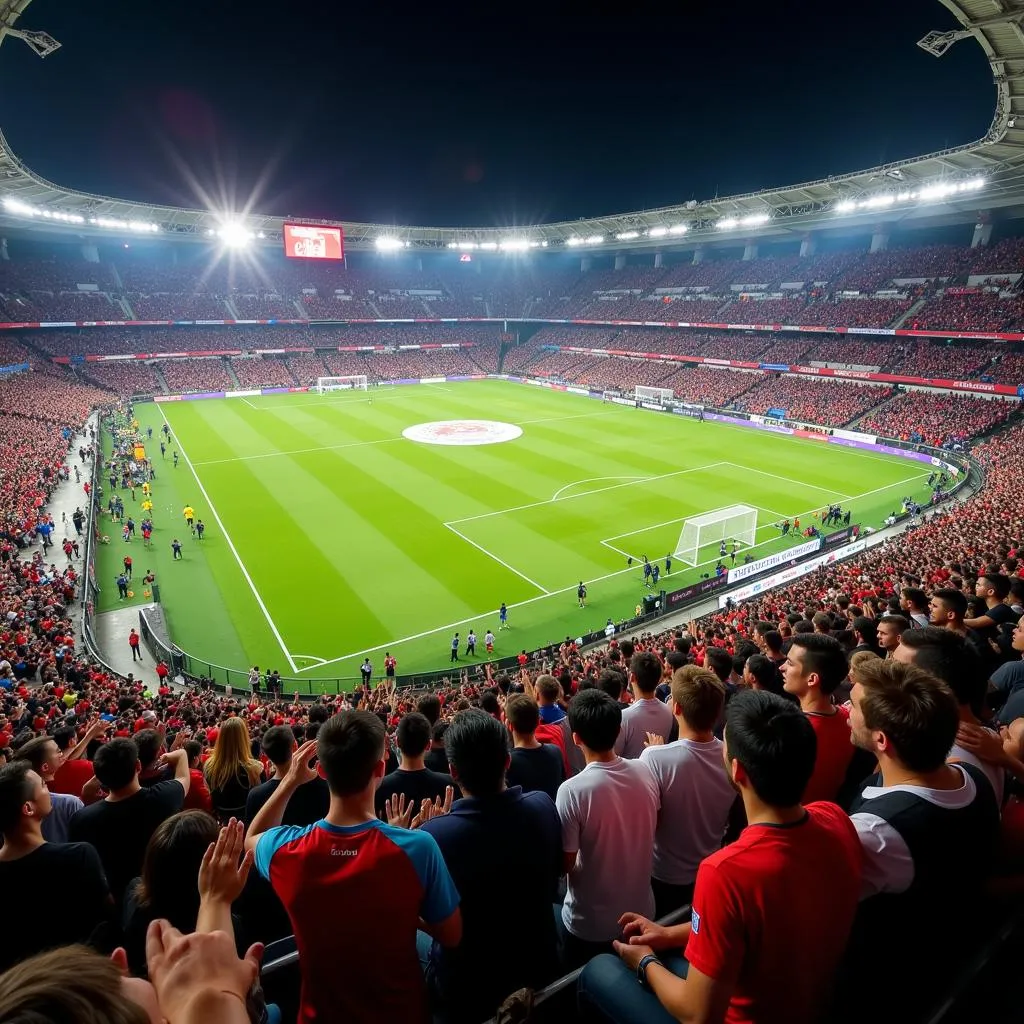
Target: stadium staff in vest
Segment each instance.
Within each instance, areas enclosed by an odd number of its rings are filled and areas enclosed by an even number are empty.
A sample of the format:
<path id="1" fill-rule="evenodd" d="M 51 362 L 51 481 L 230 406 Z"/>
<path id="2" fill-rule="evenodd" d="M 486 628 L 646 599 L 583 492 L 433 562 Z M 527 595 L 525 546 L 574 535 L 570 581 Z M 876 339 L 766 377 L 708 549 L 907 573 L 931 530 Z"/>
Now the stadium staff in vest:
<path id="1" fill-rule="evenodd" d="M 994 853 L 999 827 L 999 809 L 990 784 L 978 767 L 964 762 L 946 763 L 957 734 L 959 716 L 956 698 L 945 682 L 918 668 L 892 660 L 870 659 L 859 665 L 852 693 L 851 730 L 853 742 L 876 756 L 880 772 L 867 780 L 851 806 L 851 817 L 861 841 L 864 857 L 861 904 L 846 966 L 851 970 L 850 984 L 867 970 L 886 993 L 888 1018 L 899 1019 L 906 1007 L 916 1005 L 934 979 L 971 954 L 965 947 L 984 931 L 974 926 L 980 910 L 980 891 Z M 948 942 L 950 915 L 955 913 L 957 940 Z M 836 991 L 848 991 L 841 981 Z"/>

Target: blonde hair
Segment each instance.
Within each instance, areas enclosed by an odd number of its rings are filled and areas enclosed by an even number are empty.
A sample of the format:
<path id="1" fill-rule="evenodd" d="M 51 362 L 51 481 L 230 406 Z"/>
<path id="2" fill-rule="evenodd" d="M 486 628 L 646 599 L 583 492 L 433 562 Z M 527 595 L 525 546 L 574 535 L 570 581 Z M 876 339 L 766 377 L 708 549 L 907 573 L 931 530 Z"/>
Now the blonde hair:
<path id="1" fill-rule="evenodd" d="M 857 651 L 850 656 L 849 665 L 849 677 L 852 683 L 856 683 L 861 681 L 857 671 L 868 662 L 883 660 L 878 655 L 870 651 Z"/>
<path id="2" fill-rule="evenodd" d="M 262 773 L 262 767 L 259 761 L 252 757 L 250 736 L 244 720 L 237 718 L 230 718 L 221 724 L 214 747 L 205 766 L 205 775 L 211 789 L 222 789 L 243 773 L 248 777 L 251 786 L 258 784 Z"/>
<path id="3" fill-rule="evenodd" d="M 121 971 L 111 960 L 82 945 L 72 945 L 36 955 L 15 965 L 0 975 L 0 1020 L 74 1021 L 78 1024 L 150 1024 L 150 1015 L 123 992 Z"/>

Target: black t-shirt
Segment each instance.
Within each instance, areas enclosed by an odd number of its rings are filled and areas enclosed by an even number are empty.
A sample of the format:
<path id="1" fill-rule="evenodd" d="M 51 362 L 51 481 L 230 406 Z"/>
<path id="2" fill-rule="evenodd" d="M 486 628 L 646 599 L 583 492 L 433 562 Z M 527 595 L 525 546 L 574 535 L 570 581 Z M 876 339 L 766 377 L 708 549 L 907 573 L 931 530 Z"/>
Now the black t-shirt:
<path id="1" fill-rule="evenodd" d="M 446 751 L 443 747 L 430 749 L 425 756 L 424 761 L 425 767 L 430 770 L 442 774 L 448 774 L 450 769 Z"/>
<path id="2" fill-rule="evenodd" d="M 61 946 L 87 941 L 100 925 L 113 918 L 113 906 L 99 856 L 93 847 L 84 843 L 46 843 L 18 860 L 0 861 L 0 890 L 3 894 L 8 932 L 6 939 L 0 943 L 0 973 L 12 965 L 37 953 Z"/>
<path id="3" fill-rule="evenodd" d="M 515 748 L 511 753 L 511 760 L 506 776 L 508 787 L 520 786 L 524 792 L 540 791 L 546 793 L 554 802 L 559 785 L 565 780 L 564 764 L 561 752 L 555 745 L 542 743 L 538 748 Z"/>
<path id="4" fill-rule="evenodd" d="M 1018 621 L 1019 617 L 1007 603 L 1001 602 L 985 610 L 980 617 L 986 616 L 993 621 L 995 625 L 972 630 L 970 632 L 975 640 L 987 648 L 987 641 L 997 639 L 1000 632 L 1000 627 L 1006 624 L 1014 624 Z"/>
<path id="5" fill-rule="evenodd" d="M 120 905 L 126 885 L 140 874 L 145 851 L 152 834 L 164 820 L 182 809 L 185 796 L 184 788 L 177 780 L 169 780 L 141 789 L 131 797 L 115 802 L 106 800 L 87 806 L 75 814 L 70 821 L 68 837 L 71 842 L 87 842 L 97 850 L 116 903 Z"/>
<path id="6" fill-rule="evenodd" d="M 378 815 L 383 815 L 387 798 L 397 794 L 403 794 L 415 805 L 414 815 L 418 810 L 420 802 L 424 799 L 444 799 L 447 787 L 453 787 L 456 799 L 460 794 L 451 776 L 426 769 L 409 771 L 401 769 L 385 776 L 376 792 L 375 801 L 375 808 Z"/>
<path id="7" fill-rule="evenodd" d="M 330 799 L 329 789 L 325 780 L 317 778 L 298 787 L 290 797 L 283 813 L 281 824 L 302 826 L 311 824 L 325 817 L 329 809 Z M 280 784 L 277 778 L 272 779 L 250 790 L 247 798 L 245 810 L 245 823 L 248 828 L 260 810 L 270 799 Z"/>

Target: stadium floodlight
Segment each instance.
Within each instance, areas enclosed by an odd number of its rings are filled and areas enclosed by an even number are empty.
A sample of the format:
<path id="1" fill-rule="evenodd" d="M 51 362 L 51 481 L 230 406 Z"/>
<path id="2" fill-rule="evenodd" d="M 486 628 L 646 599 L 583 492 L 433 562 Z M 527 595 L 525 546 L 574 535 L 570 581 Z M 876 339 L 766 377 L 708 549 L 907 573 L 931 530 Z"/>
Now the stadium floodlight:
<path id="1" fill-rule="evenodd" d="M 669 234 L 678 235 L 686 233 L 689 229 L 688 225 L 684 224 L 677 224 L 669 227 Z"/>
<path id="2" fill-rule="evenodd" d="M 856 202 L 852 200 L 842 200 L 836 204 L 835 208 L 836 212 L 840 212 L 843 213 L 852 211 L 856 209 Z"/>
<path id="3" fill-rule="evenodd" d="M 233 221 L 224 221 L 215 231 L 216 236 L 220 239 L 224 246 L 231 248 L 242 248 L 248 245 L 254 238 L 254 233 L 245 228 L 243 224 Z"/>
<path id="4" fill-rule="evenodd" d="M 631 240 L 639 237 L 639 231 L 633 230 L 617 233 L 615 237 L 618 240 Z"/>
<path id="5" fill-rule="evenodd" d="M 568 246 L 575 247 L 584 244 L 584 239 L 580 237 L 576 236 L 572 236 L 565 241 Z"/>
<path id="6" fill-rule="evenodd" d="M 375 245 L 378 250 L 383 252 L 394 251 L 404 248 L 407 244 L 400 239 L 390 236 L 380 236 L 375 239 Z"/>
<path id="7" fill-rule="evenodd" d="M 722 230 L 728 230 L 739 226 L 739 222 L 737 218 L 733 217 L 727 217 L 718 221 L 715 228 Z"/>
<path id="8" fill-rule="evenodd" d="M 662 237 L 668 234 L 669 229 L 663 226 L 651 228 L 647 233 L 651 237 Z"/>
<path id="9" fill-rule="evenodd" d="M 873 196 L 858 203 L 858 207 L 868 209 L 885 207 L 891 205 L 896 202 L 896 197 L 890 193 L 885 193 Z"/>
<path id="10" fill-rule="evenodd" d="M 593 235 L 589 236 L 585 239 L 585 243 L 589 245 L 595 245 L 600 244 L 604 242 L 604 236 L 600 235 Z"/>
<path id="11" fill-rule="evenodd" d="M 528 239 L 504 239 L 499 244 L 499 248 L 503 251 L 509 252 L 526 251 L 532 246 Z"/>
<path id="12" fill-rule="evenodd" d="M 498 251 L 498 242 L 480 242 L 479 245 L 479 249 L 485 251 Z"/>

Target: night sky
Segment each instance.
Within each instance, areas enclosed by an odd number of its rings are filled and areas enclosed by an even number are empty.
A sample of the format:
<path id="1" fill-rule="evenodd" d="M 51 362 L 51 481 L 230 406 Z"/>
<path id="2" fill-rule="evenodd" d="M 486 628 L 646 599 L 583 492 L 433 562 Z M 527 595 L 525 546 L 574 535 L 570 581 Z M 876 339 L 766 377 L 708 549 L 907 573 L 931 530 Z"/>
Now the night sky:
<path id="1" fill-rule="evenodd" d="M 0 48 L 1 124 L 13 148 L 35 171 L 66 186 L 133 199 L 280 214 L 406 224 L 504 226 L 629 211 L 795 183 L 968 142 L 985 133 L 995 103 L 990 70 L 977 43 L 964 40 L 939 60 L 914 45 L 929 30 L 956 27 L 938 0 L 860 0 L 854 3 L 609 4 L 607 17 L 588 6 L 552 3 L 399 5 L 383 2 L 208 0 L 199 5 L 152 0 L 34 0 L 17 27 L 47 29 L 64 47 L 42 61 L 14 38 Z"/>

